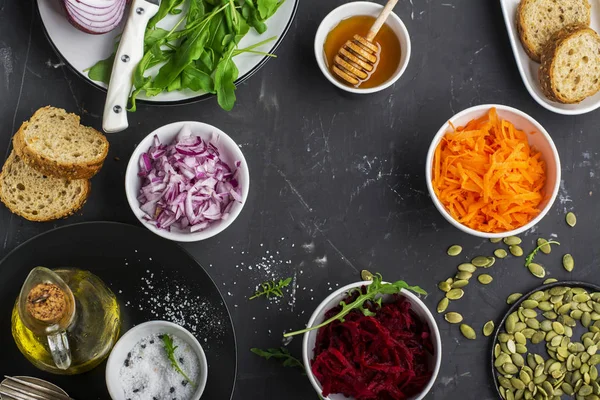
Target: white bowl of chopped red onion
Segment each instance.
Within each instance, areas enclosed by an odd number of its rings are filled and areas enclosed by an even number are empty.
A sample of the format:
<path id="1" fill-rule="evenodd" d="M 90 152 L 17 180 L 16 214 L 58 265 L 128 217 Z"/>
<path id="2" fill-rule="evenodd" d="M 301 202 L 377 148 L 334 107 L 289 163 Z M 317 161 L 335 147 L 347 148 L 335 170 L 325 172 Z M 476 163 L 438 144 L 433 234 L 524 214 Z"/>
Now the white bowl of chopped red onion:
<path id="1" fill-rule="evenodd" d="M 127 168 L 125 180 L 126 196 L 132 210 L 141 223 L 156 234 L 173 241 L 188 242 L 204 240 L 221 232 L 229 226 L 239 215 L 247 199 L 250 179 L 247 163 L 239 147 L 227 134 L 215 127 L 201 122 L 186 121 L 173 123 L 159 128 L 144 138 L 133 152 Z"/>
<path id="2" fill-rule="evenodd" d="M 410 322 L 401 324 L 379 321 L 380 310 L 374 318 L 365 317 L 359 312 L 358 318 L 351 318 L 349 313 L 344 317 L 344 321 L 335 326 L 336 321 L 322 328 L 306 332 L 303 338 L 303 360 L 307 375 L 313 387 L 324 400 L 353 400 L 386 394 L 377 383 L 378 377 L 389 378 L 404 389 L 404 397 L 398 395 L 402 390 L 395 392 L 395 397 L 407 400 L 421 400 L 431 390 L 441 366 L 442 348 L 440 333 L 433 316 L 425 304 L 415 294 L 403 288 L 398 295 L 385 295 L 382 302 L 384 306 L 399 304 L 405 315 L 411 315 Z M 349 297 L 348 292 L 372 284 L 369 280 L 347 285 L 329 295 L 316 309 L 308 322 L 307 327 L 316 326 L 332 316 L 326 313 L 340 305 L 341 301 Z M 397 350 L 385 347 L 384 343 L 397 343 L 404 340 L 408 348 L 412 351 L 413 365 L 417 364 L 417 358 L 426 372 L 426 376 L 410 376 L 400 369 L 413 371 L 406 357 L 399 357 L 400 364 L 394 365 L 383 358 Z M 313 369 L 322 374 L 331 374 L 329 389 L 338 388 L 349 385 L 354 390 L 364 391 L 366 397 L 352 396 L 348 393 L 332 392 L 328 394 L 324 393 L 325 385 L 320 381 Z M 353 327 L 342 327 L 348 322 L 355 324 L 362 324 L 366 321 L 370 326 L 363 336 Z M 392 334 L 397 336 L 386 340 L 377 338 L 379 334 L 376 325 L 390 330 L 382 335 Z M 333 372 L 338 365 L 343 369 L 337 378 Z M 363 371 L 375 371 L 364 381 Z M 366 356 L 361 362 L 357 361 L 361 356 L 361 352 Z M 363 337 L 368 337 L 370 342 L 362 342 Z M 391 371 L 380 370 L 389 367 Z M 353 347 L 347 354 L 348 346 Z M 421 354 L 415 353 L 418 347 Z M 320 332 L 329 326 L 329 330 Z M 410 337 L 411 330 L 415 337 Z M 409 382 L 416 377 L 417 381 Z"/>
<path id="3" fill-rule="evenodd" d="M 186 329 L 176 324 L 166 321 L 149 321 L 133 327 L 121 337 L 115 345 L 107 361 L 105 376 L 108 392 L 113 400 L 147 400 L 155 398 L 176 398 L 182 400 L 199 400 L 204 392 L 208 375 L 208 365 L 204 351 L 195 337 Z"/>

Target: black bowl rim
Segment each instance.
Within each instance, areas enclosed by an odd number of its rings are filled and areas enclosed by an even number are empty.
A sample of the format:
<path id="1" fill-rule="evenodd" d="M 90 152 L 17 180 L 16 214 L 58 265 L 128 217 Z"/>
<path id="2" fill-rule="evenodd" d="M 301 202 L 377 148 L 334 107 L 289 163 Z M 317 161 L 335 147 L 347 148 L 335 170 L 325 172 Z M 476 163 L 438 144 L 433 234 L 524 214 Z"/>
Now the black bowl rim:
<path id="1" fill-rule="evenodd" d="M 593 289 L 593 291 L 600 292 L 600 286 L 592 283 L 580 281 L 571 280 L 567 281 L 558 281 L 547 284 L 543 284 L 524 294 L 514 303 L 511 306 L 506 312 L 497 326 L 494 333 L 491 344 L 490 359 L 490 369 L 495 389 L 500 399 L 504 399 L 500 394 L 498 381 L 494 364 L 494 347 L 497 342 L 499 333 L 504 330 L 505 322 L 508 316 L 518 309 L 522 302 L 527 299 L 535 292 L 559 286 L 580 287 L 587 289 Z"/>

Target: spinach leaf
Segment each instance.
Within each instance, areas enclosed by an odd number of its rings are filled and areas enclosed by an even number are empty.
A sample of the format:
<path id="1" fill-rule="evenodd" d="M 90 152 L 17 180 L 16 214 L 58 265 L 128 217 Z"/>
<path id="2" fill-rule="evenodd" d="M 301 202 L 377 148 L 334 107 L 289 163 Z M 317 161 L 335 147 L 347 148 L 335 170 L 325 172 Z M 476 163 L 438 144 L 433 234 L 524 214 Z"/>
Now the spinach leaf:
<path id="1" fill-rule="evenodd" d="M 94 65 L 83 72 L 88 72 L 89 78 L 95 81 L 99 81 L 104 83 L 108 85 L 110 80 L 115 55 L 114 53 L 106 59 L 99 61 Z"/>
<path id="2" fill-rule="evenodd" d="M 219 104 L 224 110 L 229 111 L 232 109 L 236 99 L 235 90 L 236 88 L 234 83 L 238 76 L 239 72 L 235 64 L 232 59 L 235 48 L 234 43 L 231 43 L 227 51 L 219 62 L 215 71 L 215 89 L 217 93 L 217 99 Z"/>
<path id="3" fill-rule="evenodd" d="M 203 91 L 209 93 L 215 93 L 214 84 L 213 78 L 205 72 L 195 67 L 190 65 L 185 68 L 182 72 L 181 77 L 181 86 L 184 88 L 188 88 L 194 91 Z"/>

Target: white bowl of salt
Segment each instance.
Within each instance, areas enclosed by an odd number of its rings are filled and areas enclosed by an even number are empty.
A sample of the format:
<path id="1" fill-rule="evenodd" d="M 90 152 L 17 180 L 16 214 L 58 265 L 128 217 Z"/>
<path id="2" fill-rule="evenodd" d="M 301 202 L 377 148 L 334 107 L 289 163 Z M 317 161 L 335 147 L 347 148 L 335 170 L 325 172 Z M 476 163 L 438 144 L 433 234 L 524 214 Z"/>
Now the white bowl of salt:
<path id="1" fill-rule="evenodd" d="M 176 398 L 180 400 L 199 400 L 204 390 L 208 374 L 206 356 L 201 346 L 194 336 L 183 327 L 167 321 L 150 321 L 136 326 L 123 335 L 115 345 L 108 359 L 105 376 L 108 390 L 112 400 L 142 400 Z"/>

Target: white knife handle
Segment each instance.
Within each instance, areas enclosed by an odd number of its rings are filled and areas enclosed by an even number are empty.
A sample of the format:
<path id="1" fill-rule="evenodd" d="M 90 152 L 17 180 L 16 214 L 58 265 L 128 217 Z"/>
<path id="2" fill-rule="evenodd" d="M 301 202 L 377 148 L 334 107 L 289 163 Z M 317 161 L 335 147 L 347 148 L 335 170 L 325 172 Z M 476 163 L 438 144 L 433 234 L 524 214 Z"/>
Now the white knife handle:
<path id="1" fill-rule="evenodd" d="M 114 61 L 103 116 L 103 130 L 107 133 L 119 132 L 128 128 L 127 111 L 127 105 L 133 82 L 133 72 L 143 56 L 144 48 L 144 37 L 148 22 L 158 11 L 159 6 L 144 0 L 133 0 L 128 19 L 126 23 Z"/>

